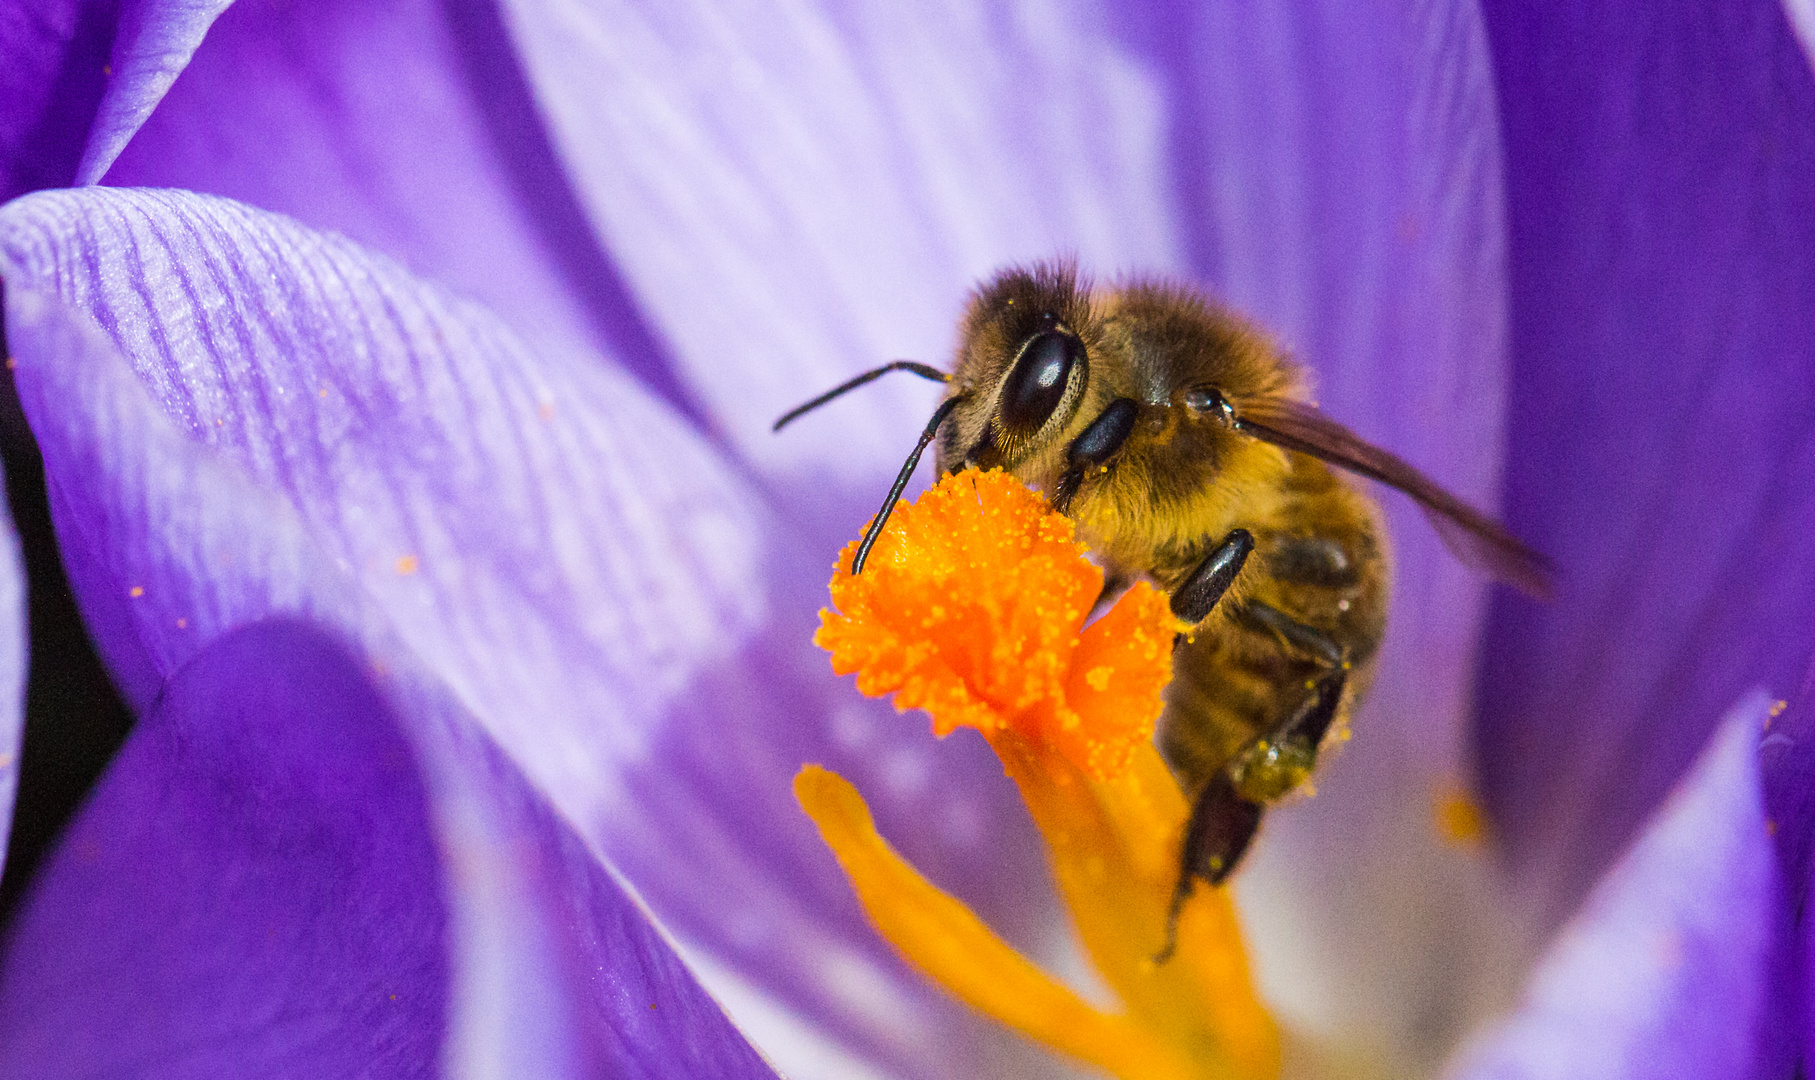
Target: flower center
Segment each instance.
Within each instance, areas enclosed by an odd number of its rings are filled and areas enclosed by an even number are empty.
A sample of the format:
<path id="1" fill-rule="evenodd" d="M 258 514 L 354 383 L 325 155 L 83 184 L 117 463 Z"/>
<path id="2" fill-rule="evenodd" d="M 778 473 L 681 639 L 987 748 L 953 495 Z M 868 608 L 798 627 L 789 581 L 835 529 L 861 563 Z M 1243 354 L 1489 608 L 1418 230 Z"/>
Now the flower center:
<path id="1" fill-rule="evenodd" d="M 1046 841 L 1050 864 L 1086 953 L 1122 1006 L 1109 1012 L 1090 1005 L 1003 942 L 964 905 L 929 883 L 879 837 L 861 796 L 842 778 L 811 764 L 795 778 L 796 795 L 835 854 L 873 924 L 915 967 L 967 1004 L 1031 1038 L 1122 1078 L 1272 1077 L 1279 1071 L 1278 1031 L 1255 995 L 1233 905 L 1224 889 L 1197 888 L 1179 916 L 1177 951 L 1162 964 L 1153 959 L 1163 945 L 1188 806 L 1152 743 L 1177 628 L 1162 594 L 1140 582 L 1098 621 L 1083 625 L 1102 587 L 1102 572 L 1087 561 L 1069 522 L 1011 476 L 970 470 L 946 477 L 916 502 L 898 507 L 859 577 L 848 573 L 856 543 L 845 548 L 830 587 L 836 611 L 824 611 L 816 642 L 830 651 L 836 673 L 858 672 L 858 690 L 872 696 L 894 693 L 897 710 L 925 709 L 940 737 L 962 726 L 980 730 L 1002 761 Z"/>

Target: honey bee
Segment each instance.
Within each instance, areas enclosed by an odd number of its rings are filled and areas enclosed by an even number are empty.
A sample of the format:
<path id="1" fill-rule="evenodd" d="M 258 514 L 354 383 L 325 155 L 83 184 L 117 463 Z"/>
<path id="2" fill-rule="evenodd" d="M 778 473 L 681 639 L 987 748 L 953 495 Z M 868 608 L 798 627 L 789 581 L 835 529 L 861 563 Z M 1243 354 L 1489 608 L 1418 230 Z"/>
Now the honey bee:
<path id="1" fill-rule="evenodd" d="M 905 370 L 948 384 L 947 391 L 859 546 L 853 569 L 858 572 L 924 451 L 936 439 L 939 471 L 1001 467 L 1045 494 L 1052 508 L 1068 515 L 1105 570 L 1105 597 L 1144 577 L 1168 593 L 1173 614 L 1191 629 L 1181 636 L 1156 740 L 1191 803 L 1162 960 L 1171 953 L 1178 914 L 1198 880 L 1221 885 L 1248 851 L 1266 808 L 1302 785 L 1365 691 L 1385 629 L 1391 573 L 1379 508 L 1337 469 L 1385 483 L 1416 499 L 1457 556 L 1534 595 L 1549 593 L 1547 563 L 1493 522 L 1397 457 L 1369 444 L 1309 404 L 1306 373 L 1245 320 L 1194 290 L 1138 277 L 1110 288 L 1091 288 L 1067 262 L 1004 270 L 972 294 L 952 372 L 899 360 L 857 377 L 784 415 L 774 428 L 890 371 Z"/>

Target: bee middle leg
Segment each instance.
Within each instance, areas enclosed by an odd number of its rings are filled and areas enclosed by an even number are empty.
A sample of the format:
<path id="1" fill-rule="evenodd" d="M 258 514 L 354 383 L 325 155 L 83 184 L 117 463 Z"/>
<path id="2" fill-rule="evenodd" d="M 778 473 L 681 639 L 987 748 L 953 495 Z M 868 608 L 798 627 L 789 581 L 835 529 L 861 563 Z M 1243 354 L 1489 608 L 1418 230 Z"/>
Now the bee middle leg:
<path id="1" fill-rule="evenodd" d="M 1247 529 L 1237 528 L 1232 530 L 1189 576 L 1172 592 L 1169 601 L 1171 612 L 1182 622 L 1195 625 L 1207 618 L 1217 603 L 1233 583 L 1255 546 L 1255 539 Z"/>

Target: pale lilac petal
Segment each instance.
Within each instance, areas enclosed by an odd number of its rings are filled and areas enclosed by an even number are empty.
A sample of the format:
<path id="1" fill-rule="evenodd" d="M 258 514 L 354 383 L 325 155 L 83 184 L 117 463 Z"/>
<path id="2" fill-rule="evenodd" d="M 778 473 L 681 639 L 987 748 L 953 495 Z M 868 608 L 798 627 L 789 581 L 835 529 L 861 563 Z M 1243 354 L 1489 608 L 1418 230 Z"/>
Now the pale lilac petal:
<path id="1" fill-rule="evenodd" d="M 1096 272 L 1185 271 L 1168 169 L 1164 77 L 1119 39 L 1114 9 L 1082 3 L 996 15 L 970 4 L 856 5 L 818 2 L 775 9 L 619 0 L 506 3 L 507 20 L 557 147 L 590 219 L 661 338 L 672 344 L 678 378 L 735 450 L 752 463 L 826 560 L 871 512 L 936 399 L 936 389 L 908 378 L 871 387 L 778 437 L 768 429 L 779 413 L 857 371 L 900 356 L 943 364 L 969 287 L 1005 263 L 1072 252 Z"/>
<path id="2" fill-rule="evenodd" d="M 1810 60 L 1811 64 L 1815 66 L 1815 0 L 1783 0 L 1783 9 L 1802 47 Z"/>
<path id="3" fill-rule="evenodd" d="M 74 179 L 77 184 L 97 183 L 153 110 L 190 59 L 211 24 L 233 0 L 140 0 L 122 5 L 112 51 L 111 70 Z"/>
<path id="4" fill-rule="evenodd" d="M 217 194 L 294 216 L 312 227 L 339 232 L 491 307 L 534 345 L 609 354 L 674 401 L 662 343 L 652 338 L 581 217 L 567 181 L 546 143 L 536 103 L 525 86 L 496 9 L 487 3 L 441 3 L 436 0 L 337 0 L 300 4 L 277 0 L 241 0 L 219 18 L 170 92 L 104 176 L 116 186 L 170 186 Z"/>
<path id="5" fill-rule="evenodd" d="M 397 682 L 373 683 L 371 666 L 307 624 L 278 621 L 222 635 L 174 673 L 152 710 L 142 718 L 34 884 L 0 961 L 0 1055 L 11 1078 L 87 1075 L 300 1077 L 469 1076 L 773 1077 L 624 893 L 509 766 L 452 715 L 396 713 Z"/>
<path id="6" fill-rule="evenodd" d="M 1523 4 L 1491 4 L 1489 14 L 1507 151 L 1513 375 L 1508 431 L 1508 514 L 1513 527 L 1555 558 L 1563 577 L 1557 602 L 1542 606 L 1510 596 L 1496 605 L 1484 654 L 1478 751 L 1489 807 L 1516 872 L 1553 924 L 1568 913 L 1700 749 L 1722 709 L 1751 686 L 1786 695 L 1815 647 L 1815 483 L 1815 184 L 1815 76 L 1775 2 L 1728 5 L 1635 5 L 1535 18 Z"/>
<path id="7" fill-rule="evenodd" d="M 1535 971 L 1517 1011 L 1468 1052 L 1454 1074 L 1457 1080 L 1638 1080 L 1751 1076 L 1774 989 L 1768 980 L 1779 922 L 1779 874 L 1760 781 L 1759 738 L 1771 702 L 1756 691 L 1733 708 L 1707 748 L 1632 847 L 1600 882 Z"/>
<path id="8" fill-rule="evenodd" d="M 1037 847 L 1002 775 L 978 740 L 931 744 L 922 722 L 855 699 L 808 641 L 828 568 L 800 557 L 791 538 L 688 427 L 630 379 L 588 355 L 528 349 L 497 320 L 344 241 L 233 203 L 178 193 L 94 189 L 33 195 L 0 211 L 18 384 L 44 455 L 66 563 L 100 647 L 130 698 L 147 704 L 166 675 L 218 634 L 275 613 L 300 612 L 373 645 L 419 656 L 555 805 L 685 939 L 785 1008 L 816 1016 L 829 1037 L 908 1076 L 965 1073 L 1014 1048 L 908 972 L 874 937 L 791 795 L 788 781 L 803 760 L 821 760 L 855 778 L 875 800 L 885 830 L 940 879 L 971 882 L 980 907 L 1025 941 L 1050 913 L 1024 894 L 1043 877 Z"/>

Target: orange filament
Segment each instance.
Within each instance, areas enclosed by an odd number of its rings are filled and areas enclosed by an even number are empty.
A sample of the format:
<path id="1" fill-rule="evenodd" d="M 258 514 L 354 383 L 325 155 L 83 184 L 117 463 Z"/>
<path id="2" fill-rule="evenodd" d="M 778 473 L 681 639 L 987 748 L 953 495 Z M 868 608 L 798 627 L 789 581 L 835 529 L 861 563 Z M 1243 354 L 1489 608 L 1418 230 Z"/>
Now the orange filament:
<path id="1" fill-rule="evenodd" d="M 1002 942 L 966 907 L 925 880 L 877 835 L 861 796 L 847 782 L 814 765 L 797 775 L 795 793 L 834 852 L 874 925 L 912 964 L 966 1003 L 1031 1038 L 1120 1077 L 1271 1077 L 1279 1068 L 1278 1031 L 1255 997 L 1233 905 L 1224 890 L 1200 886 L 1180 915 L 1178 952 L 1156 965 L 1180 858 L 1187 803 L 1151 742 L 1170 668 L 1174 622 L 1162 594 L 1138 583 L 1102 619 L 1083 627 L 1103 581 L 1065 520 L 1011 476 L 969 471 L 945 478 L 915 504 L 900 504 L 859 577 L 847 572 L 856 544 L 846 547 L 830 588 L 837 612 L 825 611 L 815 641 L 832 652 L 835 672 L 857 672 L 859 689 L 872 697 L 894 692 L 897 709 L 925 708 L 939 736 L 965 725 L 982 731 L 1005 765 L 1047 842 L 1050 863 L 1086 953 L 1121 1003 L 1119 1012 L 1097 1010 Z"/>

